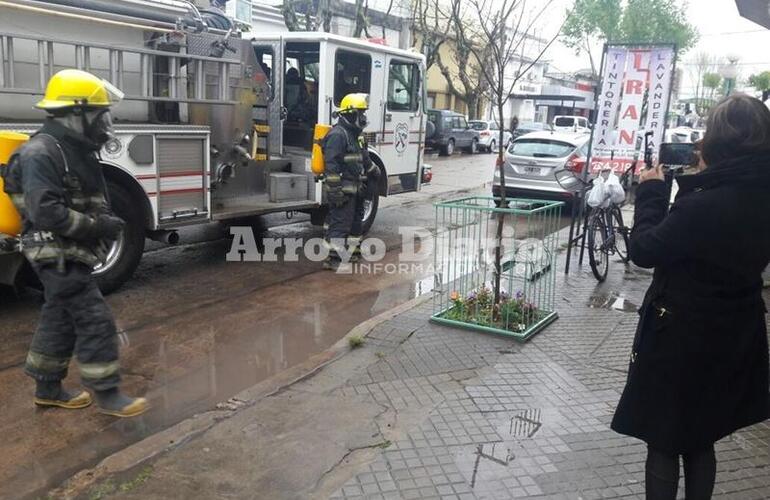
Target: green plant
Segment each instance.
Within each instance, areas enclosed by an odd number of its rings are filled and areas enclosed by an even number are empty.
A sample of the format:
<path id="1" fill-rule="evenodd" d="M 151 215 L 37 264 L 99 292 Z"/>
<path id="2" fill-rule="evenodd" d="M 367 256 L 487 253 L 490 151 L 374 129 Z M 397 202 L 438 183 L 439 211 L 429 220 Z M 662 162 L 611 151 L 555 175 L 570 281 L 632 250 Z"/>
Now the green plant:
<path id="1" fill-rule="evenodd" d="M 364 337 L 360 335 L 354 335 L 350 337 L 349 336 L 348 341 L 349 347 L 352 349 L 358 348 L 364 345 Z"/>
<path id="2" fill-rule="evenodd" d="M 466 296 L 462 297 L 459 292 L 455 291 L 450 294 L 451 306 L 444 314 L 444 318 L 460 322 L 520 332 L 524 330 L 539 319 L 539 311 L 535 305 L 527 301 L 523 292 L 518 292 L 514 298 L 502 290 L 500 297 L 500 302 L 495 305 L 493 301 L 493 293 L 489 287 L 484 285 L 472 291 Z"/>

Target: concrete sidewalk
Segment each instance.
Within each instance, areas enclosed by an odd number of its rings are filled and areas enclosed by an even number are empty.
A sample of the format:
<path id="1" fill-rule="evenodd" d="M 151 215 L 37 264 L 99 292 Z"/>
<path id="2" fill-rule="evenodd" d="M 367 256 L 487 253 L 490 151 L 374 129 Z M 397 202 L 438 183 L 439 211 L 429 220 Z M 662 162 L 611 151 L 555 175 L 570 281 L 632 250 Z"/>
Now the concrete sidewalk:
<path id="1" fill-rule="evenodd" d="M 607 283 L 598 286 L 586 264 L 565 278 L 559 265 L 557 297 L 560 319 L 526 343 L 429 324 L 432 302 L 425 300 L 370 329 L 363 346 L 335 360 L 313 375 L 243 407 L 196 438 L 122 474 L 104 477 L 86 492 L 89 498 L 297 498 L 371 499 L 454 498 L 643 498 L 645 444 L 615 434 L 608 426 L 625 380 L 630 347 L 637 320 L 636 309 L 651 278 L 651 272 L 613 262 Z M 718 444 L 717 497 L 742 499 L 770 499 L 770 421 L 739 432 Z"/>

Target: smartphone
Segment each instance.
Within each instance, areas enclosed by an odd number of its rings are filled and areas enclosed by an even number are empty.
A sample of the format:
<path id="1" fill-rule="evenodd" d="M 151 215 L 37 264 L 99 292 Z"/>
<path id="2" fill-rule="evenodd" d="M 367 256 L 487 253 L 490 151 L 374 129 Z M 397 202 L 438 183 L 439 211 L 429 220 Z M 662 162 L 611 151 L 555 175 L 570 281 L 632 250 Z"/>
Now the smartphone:
<path id="1" fill-rule="evenodd" d="M 667 166 L 686 166 L 694 164 L 697 160 L 695 153 L 695 145 L 692 143 L 662 143 L 660 147 L 659 156 L 659 164 Z"/>

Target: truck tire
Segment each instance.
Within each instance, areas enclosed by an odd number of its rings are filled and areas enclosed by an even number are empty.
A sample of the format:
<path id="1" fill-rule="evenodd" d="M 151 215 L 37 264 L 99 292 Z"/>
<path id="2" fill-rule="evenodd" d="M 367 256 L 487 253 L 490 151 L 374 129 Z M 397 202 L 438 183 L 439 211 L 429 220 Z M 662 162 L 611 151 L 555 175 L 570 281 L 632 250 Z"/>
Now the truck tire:
<path id="1" fill-rule="evenodd" d="M 115 214 L 127 223 L 121 235 L 111 248 L 105 264 L 96 267 L 93 274 L 102 293 L 107 294 L 119 288 L 132 276 L 140 261 L 144 250 L 145 242 L 145 233 L 144 220 L 140 211 L 136 210 L 128 192 L 119 185 L 108 181 L 107 186 L 112 209 Z"/>

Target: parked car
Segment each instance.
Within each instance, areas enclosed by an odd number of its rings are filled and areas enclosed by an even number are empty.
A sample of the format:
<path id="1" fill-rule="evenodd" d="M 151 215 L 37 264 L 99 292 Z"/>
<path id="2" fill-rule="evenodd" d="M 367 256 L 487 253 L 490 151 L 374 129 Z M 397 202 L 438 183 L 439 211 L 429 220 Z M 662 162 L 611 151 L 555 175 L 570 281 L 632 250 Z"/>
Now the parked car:
<path id="1" fill-rule="evenodd" d="M 565 191 L 556 180 L 554 172 L 566 168 L 580 174 L 586 166 L 590 135 L 583 133 L 571 133 L 546 131 L 531 133 L 514 140 L 506 152 L 504 166 L 506 190 L 506 197 L 520 197 L 571 200 L 573 195 L 570 191 Z M 495 169 L 492 190 L 493 196 L 497 197 L 501 194 L 499 169 Z"/>
<path id="2" fill-rule="evenodd" d="M 587 118 L 580 116 L 568 116 L 563 115 L 559 116 L 555 116 L 553 120 L 553 131 L 574 132 L 590 132 L 590 126 Z"/>
<path id="3" fill-rule="evenodd" d="M 543 131 L 551 130 L 550 125 L 544 123 L 536 122 L 520 122 L 517 128 L 513 133 L 513 139 L 516 139 L 521 136 L 529 133 Z"/>
<path id="4" fill-rule="evenodd" d="M 473 154 L 478 152 L 480 141 L 480 135 L 478 131 L 471 128 L 464 116 L 453 111 L 447 110 L 427 110 L 428 121 L 432 124 L 428 128 L 426 140 L 426 147 L 439 150 L 441 156 L 451 156 L 458 148 Z"/>
<path id="5" fill-rule="evenodd" d="M 675 143 L 692 143 L 701 140 L 705 134 L 705 130 L 701 129 L 695 129 L 688 127 L 677 127 L 675 128 L 667 129 L 664 138 L 664 142 Z"/>
<path id="6" fill-rule="evenodd" d="M 479 146 L 483 149 L 490 153 L 499 151 L 500 142 L 500 126 L 496 121 L 478 120 L 469 121 L 470 127 L 479 132 L 480 139 Z M 504 129 L 502 146 L 507 149 L 512 139 L 512 134 L 507 130 Z"/>

